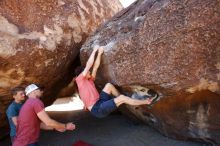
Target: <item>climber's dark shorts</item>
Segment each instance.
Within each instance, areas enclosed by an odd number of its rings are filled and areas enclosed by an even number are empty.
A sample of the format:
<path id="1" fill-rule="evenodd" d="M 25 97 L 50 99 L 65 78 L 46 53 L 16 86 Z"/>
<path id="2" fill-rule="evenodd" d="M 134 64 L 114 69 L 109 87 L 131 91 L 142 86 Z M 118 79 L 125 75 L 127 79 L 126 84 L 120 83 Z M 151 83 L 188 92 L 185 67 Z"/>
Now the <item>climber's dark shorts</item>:
<path id="1" fill-rule="evenodd" d="M 103 91 L 100 93 L 100 97 L 99 99 L 94 105 L 91 110 L 91 114 L 96 117 L 98 118 L 102 118 L 107 116 L 117 108 L 117 107 L 113 99 L 115 97 L 108 94 Z"/>

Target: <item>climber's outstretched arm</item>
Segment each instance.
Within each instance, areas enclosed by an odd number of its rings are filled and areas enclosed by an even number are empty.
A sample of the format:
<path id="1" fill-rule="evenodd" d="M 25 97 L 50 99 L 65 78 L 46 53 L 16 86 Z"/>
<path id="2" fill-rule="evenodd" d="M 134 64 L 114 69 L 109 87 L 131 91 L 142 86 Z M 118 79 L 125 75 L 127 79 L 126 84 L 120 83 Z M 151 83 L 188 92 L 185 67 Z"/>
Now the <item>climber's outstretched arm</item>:
<path id="1" fill-rule="evenodd" d="M 100 65 L 101 59 L 101 55 L 103 54 L 104 50 L 104 48 L 102 47 L 100 47 L 98 53 L 98 55 L 96 59 L 93 67 L 92 74 L 93 79 L 97 78 L 96 77 L 96 74 L 98 69 Z"/>
<path id="2" fill-rule="evenodd" d="M 98 47 L 94 47 L 93 51 L 90 56 L 86 64 L 86 66 L 82 73 L 84 77 L 85 76 L 86 76 L 88 72 L 92 66 L 94 62 L 96 52 L 98 49 Z"/>

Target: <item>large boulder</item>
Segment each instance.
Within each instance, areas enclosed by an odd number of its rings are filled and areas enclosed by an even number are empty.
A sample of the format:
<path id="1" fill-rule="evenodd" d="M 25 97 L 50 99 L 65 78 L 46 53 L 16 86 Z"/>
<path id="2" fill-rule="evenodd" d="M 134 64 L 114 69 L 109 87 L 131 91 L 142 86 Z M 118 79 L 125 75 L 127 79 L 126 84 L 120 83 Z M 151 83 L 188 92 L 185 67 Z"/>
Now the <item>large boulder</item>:
<path id="1" fill-rule="evenodd" d="M 220 82 L 220 0 L 177 0 L 139 0 L 117 14 L 109 21 L 97 30 L 85 43 L 81 51 L 81 61 L 84 66 L 94 45 L 105 46 L 104 54 L 98 75 L 97 83 L 101 88 L 105 82 L 110 82 L 120 87 L 122 92 L 132 93 L 133 92 L 141 93 L 146 91 L 146 88 L 151 88 L 158 91 L 162 99 L 149 110 L 145 105 L 138 109 L 127 105 L 127 112 L 132 113 L 136 117 L 144 122 L 149 123 L 165 135 L 172 137 L 186 139 L 198 139 L 220 144 L 220 114 L 219 110 L 220 98 L 220 90 L 219 86 Z"/>
<path id="2" fill-rule="evenodd" d="M 94 0 L 90 1 L 82 0 L 76 0 L 72 1 L 66 0 L 15 0 L 1 0 L 0 3 L 0 116 L 0 129 L 3 130 L 7 122 L 5 114 L 6 108 L 12 100 L 9 90 L 13 87 L 19 85 L 26 85 L 32 82 L 39 83 L 46 87 L 46 98 L 44 99 L 45 103 L 51 103 L 55 98 L 55 96 L 60 90 L 72 77 L 73 68 L 77 61 L 74 61 L 79 52 L 80 47 L 87 37 L 102 23 L 119 11 L 122 7 L 118 0 Z M 4 132 L 1 131 L 1 137 Z"/>

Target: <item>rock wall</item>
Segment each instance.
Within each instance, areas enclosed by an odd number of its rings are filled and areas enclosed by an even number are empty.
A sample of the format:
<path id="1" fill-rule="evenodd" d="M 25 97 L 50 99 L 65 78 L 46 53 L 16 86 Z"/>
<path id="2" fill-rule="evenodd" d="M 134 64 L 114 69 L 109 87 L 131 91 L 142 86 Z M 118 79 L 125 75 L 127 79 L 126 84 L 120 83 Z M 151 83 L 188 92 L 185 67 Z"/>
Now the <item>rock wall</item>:
<path id="1" fill-rule="evenodd" d="M 1 0 L 0 3 L 0 116 L 0 122 L 1 136 L 7 121 L 5 115 L 6 108 L 12 100 L 9 90 L 13 87 L 19 85 L 26 85 L 33 82 L 42 84 L 46 87 L 45 98 L 44 99 L 45 103 L 51 103 L 55 98 L 55 96 L 60 90 L 72 77 L 73 68 L 77 61 L 74 61 L 79 52 L 80 47 L 87 37 L 102 23 L 123 8 L 118 0 L 95 0 L 91 1 L 81 0 L 37 0 Z"/>
<path id="2" fill-rule="evenodd" d="M 138 0 L 132 5 L 116 14 L 113 18 L 97 30 L 85 43 L 81 51 L 81 63 L 85 64 L 91 51 L 90 48 L 96 45 L 105 46 L 104 54 L 98 75 L 97 84 L 102 88 L 104 83 L 110 82 L 120 87 L 122 92 L 142 92 L 141 88 L 151 88 L 158 91 L 163 98 L 150 110 L 146 106 L 135 108 L 127 105 L 127 108 L 133 115 L 144 122 L 148 123 L 151 116 L 157 119 L 152 125 L 165 135 L 176 138 L 204 140 L 220 144 L 220 124 L 214 120 L 219 121 L 220 112 L 218 110 L 220 98 L 220 15 L 220 0 L 178 0 Z"/>

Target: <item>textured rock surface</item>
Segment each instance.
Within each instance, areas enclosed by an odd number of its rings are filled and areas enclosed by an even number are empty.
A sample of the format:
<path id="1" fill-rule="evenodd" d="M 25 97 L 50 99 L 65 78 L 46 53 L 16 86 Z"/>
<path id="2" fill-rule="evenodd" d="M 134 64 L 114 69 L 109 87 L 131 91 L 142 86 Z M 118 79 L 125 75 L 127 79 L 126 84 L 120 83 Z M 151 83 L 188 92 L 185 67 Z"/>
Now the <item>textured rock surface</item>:
<path id="1" fill-rule="evenodd" d="M 220 137 L 220 131 L 219 129 L 220 125 L 219 120 L 220 122 L 220 115 L 219 111 L 220 109 L 219 94 L 217 94 L 207 90 L 203 90 L 192 94 L 186 94 L 180 93 L 174 96 L 168 96 L 162 99 L 151 108 L 150 109 L 146 106 L 140 106 L 142 107 L 134 106 L 130 106 L 126 105 L 123 107 L 121 109 L 124 114 L 136 120 L 140 120 L 147 124 L 148 124 L 155 128 L 163 134 L 169 137 L 186 140 L 188 139 L 192 140 L 196 140 L 203 141 L 211 143 L 220 143 L 219 139 Z M 143 91 L 135 89 L 136 90 L 129 90 L 131 91 L 139 93 Z"/>
<path id="2" fill-rule="evenodd" d="M 0 115 L 0 129 L 3 130 L 3 128 L 7 122 L 5 118 L 5 111 L 9 103 L 12 99 L 9 93 L 9 89 L 17 85 L 25 85 L 31 82 L 36 82 L 42 84 L 46 87 L 46 97 L 53 97 L 53 98 L 46 98 L 44 103 L 49 103 L 64 85 L 71 77 L 71 73 L 73 72 L 74 60 L 77 55 L 82 44 L 90 33 L 94 31 L 100 24 L 112 16 L 122 8 L 121 3 L 117 0 L 92 0 L 94 1 L 78 0 L 73 1 L 69 0 L 18 0 L 1 0 L 0 3 Z M 0 131 L 1 135 L 5 132 Z"/>
<path id="3" fill-rule="evenodd" d="M 105 46 L 104 55 L 99 74 L 100 79 L 96 82 L 101 86 L 106 82 L 110 82 L 121 87 L 125 92 L 140 91 L 138 86 L 143 87 L 148 87 L 157 90 L 164 99 L 159 102 L 149 111 L 146 107 L 134 109 L 128 106 L 129 110 L 141 120 L 147 122 L 149 118 L 146 113 L 155 117 L 156 121 L 152 125 L 167 136 L 185 139 L 187 138 L 208 140 L 219 143 L 220 135 L 220 131 L 219 118 L 215 119 L 220 113 L 218 108 L 220 99 L 220 4 L 220 0 L 200 0 L 196 1 L 192 0 L 139 0 L 131 6 L 117 14 L 108 22 L 97 30 L 94 34 L 83 46 L 81 53 L 81 60 L 84 65 L 91 51 L 90 48 L 95 45 Z M 205 89 L 214 92 L 207 94 L 202 94 Z M 138 85 L 134 90 L 132 85 Z"/>

